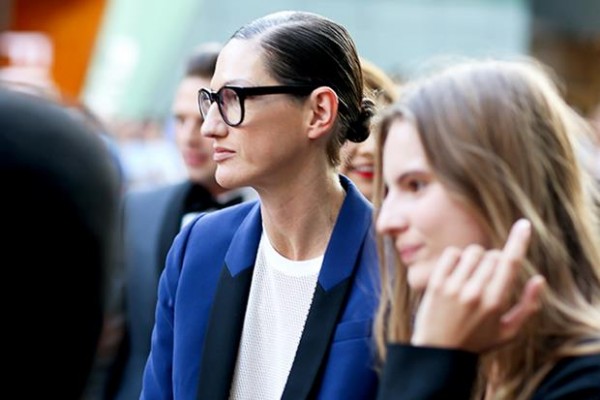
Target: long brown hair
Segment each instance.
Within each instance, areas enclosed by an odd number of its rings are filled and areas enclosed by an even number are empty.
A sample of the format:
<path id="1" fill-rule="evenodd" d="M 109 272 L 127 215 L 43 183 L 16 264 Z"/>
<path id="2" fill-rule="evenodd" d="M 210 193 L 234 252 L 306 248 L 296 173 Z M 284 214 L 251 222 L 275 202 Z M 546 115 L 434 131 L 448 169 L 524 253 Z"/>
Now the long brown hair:
<path id="1" fill-rule="evenodd" d="M 561 357 L 600 352 L 600 225 L 596 183 L 581 166 L 578 154 L 580 138 L 587 134 L 588 125 L 563 100 L 558 89 L 542 66 L 530 60 L 508 61 L 486 60 L 464 63 L 404 87 L 399 103 L 389 110 L 380 124 L 375 204 L 379 210 L 384 189 L 381 177 L 381 151 L 390 124 L 398 118 L 414 123 L 431 167 L 442 184 L 471 210 L 489 237 L 493 247 L 502 248 L 512 224 L 519 218 L 526 218 L 532 223 L 533 235 L 524 268 L 512 295 L 516 297 L 529 277 L 535 272 L 543 275 L 547 283 L 539 313 L 527 323 L 519 337 L 509 344 L 484 356 L 481 365 L 481 376 L 494 387 L 494 398 L 503 399 L 528 398 L 546 374 Z M 385 342 L 409 342 L 411 333 L 411 321 L 419 300 L 409 289 L 403 267 L 396 259 L 392 266 L 382 261 L 382 291 L 375 331 L 380 356 L 385 359 Z M 381 260 L 390 259 L 385 253 L 385 238 L 380 238 Z M 473 398 L 481 398 L 485 386 L 480 383 Z M 494 364 L 493 381 L 489 375 Z"/>

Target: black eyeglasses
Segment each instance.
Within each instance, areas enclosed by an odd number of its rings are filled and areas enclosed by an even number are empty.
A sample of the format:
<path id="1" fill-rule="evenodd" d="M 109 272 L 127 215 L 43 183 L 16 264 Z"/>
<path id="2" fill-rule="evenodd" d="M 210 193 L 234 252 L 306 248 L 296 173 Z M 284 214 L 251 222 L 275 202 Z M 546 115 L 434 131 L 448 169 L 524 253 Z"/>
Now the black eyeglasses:
<path id="1" fill-rule="evenodd" d="M 243 121 L 244 117 L 244 100 L 248 97 L 275 94 L 281 94 L 306 95 L 310 94 L 317 86 L 307 85 L 281 85 L 279 86 L 242 87 L 232 86 L 224 86 L 215 92 L 207 89 L 200 89 L 198 95 L 198 102 L 201 115 L 205 120 L 212 102 L 216 102 L 220 113 L 225 123 L 233 127 L 240 125 Z"/>

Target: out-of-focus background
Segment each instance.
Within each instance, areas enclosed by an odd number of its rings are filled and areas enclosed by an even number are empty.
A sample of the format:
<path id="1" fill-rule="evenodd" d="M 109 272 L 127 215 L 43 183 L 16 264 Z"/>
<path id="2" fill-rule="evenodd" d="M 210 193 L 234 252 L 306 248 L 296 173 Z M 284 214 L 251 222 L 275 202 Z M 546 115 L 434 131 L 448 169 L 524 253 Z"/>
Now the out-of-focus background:
<path id="1" fill-rule="evenodd" d="M 344 24 L 355 39 L 360 54 L 374 62 L 400 82 L 439 58 L 459 56 L 498 56 L 528 55 L 536 57 L 551 67 L 564 83 L 567 101 L 586 116 L 592 116 L 600 103 L 600 0 L 270 0 L 223 0 L 211 2 L 199 0 L 0 0 L 0 81 L 25 90 L 34 91 L 85 107 L 104 125 L 119 147 L 128 187 L 150 186 L 180 179 L 184 174 L 181 161 L 172 144 L 170 106 L 176 83 L 181 78 L 183 63 L 192 48 L 205 41 L 226 41 L 237 28 L 255 18 L 275 10 L 298 9 L 320 13 Z"/>

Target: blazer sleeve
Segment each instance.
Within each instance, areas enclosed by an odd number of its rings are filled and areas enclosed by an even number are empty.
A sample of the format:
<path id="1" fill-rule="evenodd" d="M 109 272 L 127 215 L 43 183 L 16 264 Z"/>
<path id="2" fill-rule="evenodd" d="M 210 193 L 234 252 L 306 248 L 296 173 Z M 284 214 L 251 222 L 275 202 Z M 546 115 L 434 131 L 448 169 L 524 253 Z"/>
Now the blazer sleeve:
<path id="1" fill-rule="evenodd" d="M 469 399 L 477 373 L 477 355 L 466 351 L 401 345 L 389 345 L 387 358 L 384 366 L 378 400 L 406 400 Z M 567 358 L 559 362 L 542 382 L 533 395 L 532 400 L 600 400 L 600 354 Z"/>
<path id="2" fill-rule="evenodd" d="M 478 359 L 476 354 L 460 350 L 425 347 L 419 347 L 401 344 L 388 344 L 386 361 L 382 373 L 382 377 L 378 394 L 378 400 L 442 400 L 451 399 L 456 400 L 469 399 L 476 379 Z"/>
<path id="3" fill-rule="evenodd" d="M 542 382 L 533 395 L 532 400 L 568 400 L 572 399 L 583 400 L 600 400 L 600 354 L 566 358 L 557 363 L 556 365 Z"/>

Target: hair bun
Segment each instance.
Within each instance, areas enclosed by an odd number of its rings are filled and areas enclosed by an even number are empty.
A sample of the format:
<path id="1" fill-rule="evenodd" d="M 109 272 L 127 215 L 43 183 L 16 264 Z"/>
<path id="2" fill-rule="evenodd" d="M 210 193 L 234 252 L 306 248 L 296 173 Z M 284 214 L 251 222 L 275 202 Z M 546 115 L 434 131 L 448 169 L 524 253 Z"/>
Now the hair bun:
<path id="1" fill-rule="evenodd" d="M 370 99 L 366 97 L 362 99 L 361 109 L 359 114 L 357 118 L 354 122 L 350 124 L 346 135 L 347 139 L 352 142 L 359 143 L 365 141 L 369 137 L 370 131 L 370 121 L 373 116 L 375 112 L 375 103 Z"/>

